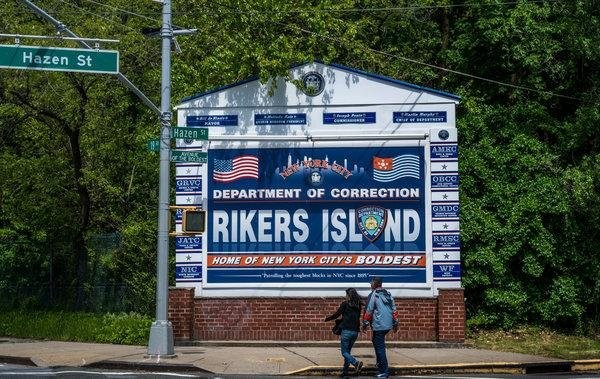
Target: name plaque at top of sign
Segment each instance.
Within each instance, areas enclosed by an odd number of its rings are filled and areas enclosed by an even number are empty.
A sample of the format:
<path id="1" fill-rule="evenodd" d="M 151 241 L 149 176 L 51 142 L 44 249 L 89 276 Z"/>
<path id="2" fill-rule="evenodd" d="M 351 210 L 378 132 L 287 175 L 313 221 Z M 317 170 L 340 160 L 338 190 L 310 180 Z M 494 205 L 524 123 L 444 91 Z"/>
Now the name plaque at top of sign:
<path id="1" fill-rule="evenodd" d="M 212 126 L 238 126 L 238 115 L 196 115 L 194 116 L 186 116 L 186 126 L 205 126 L 207 127 Z"/>
<path id="2" fill-rule="evenodd" d="M 306 124 L 306 114 L 302 113 L 295 114 L 254 114 L 254 124 L 257 125 L 302 125 Z"/>
<path id="3" fill-rule="evenodd" d="M 438 123 L 447 122 L 447 111 L 438 111 L 428 112 L 425 111 L 421 112 L 393 112 L 393 123 Z"/>
<path id="4" fill-rule="evenodd" d="M 352 112 L 348 113 L 323 113 L 323 123 L 326 124 L 367 124 L 376 122 L 376 112 L 363 112 L 359 113 Z"/>

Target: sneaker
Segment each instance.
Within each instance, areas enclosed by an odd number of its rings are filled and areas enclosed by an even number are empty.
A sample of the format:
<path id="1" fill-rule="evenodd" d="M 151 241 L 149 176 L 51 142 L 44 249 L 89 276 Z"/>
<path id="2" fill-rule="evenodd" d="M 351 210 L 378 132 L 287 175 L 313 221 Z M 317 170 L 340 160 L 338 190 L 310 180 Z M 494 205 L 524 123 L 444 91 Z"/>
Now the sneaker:
<path id="1" fill-rule="evenodd" d="M 388 373 L 383 373 L 376 375 L 376 378 L 385 379 L 386 379 L 390 376 L 389 375 Z"/>
<path id="2" fill-rule="evenodd" d="M 363 362 L 361 361 L 357 361 L 356 366 L 355 364 L 356 372 L 357 375 L 360 374 L 361 371 L 363 367 Z"/>

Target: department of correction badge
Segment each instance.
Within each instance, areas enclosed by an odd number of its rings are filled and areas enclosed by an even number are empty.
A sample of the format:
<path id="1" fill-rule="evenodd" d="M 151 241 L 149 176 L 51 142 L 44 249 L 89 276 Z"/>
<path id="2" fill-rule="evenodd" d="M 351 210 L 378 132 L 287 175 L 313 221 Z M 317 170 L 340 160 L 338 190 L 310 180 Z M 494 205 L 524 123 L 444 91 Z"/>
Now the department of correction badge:
<path id="1" fill-rule="evenodd" d="M 314 170 L 316 171 L 312 171 L 309 178 L 309 182 L 313 187 L 317 187 L 321 185 L 323 182 L 323 175 L 321 172 Z"/>
<path id="2" fill-rule="evenodd" d="M 387 211 L 385 208 L 378 206 L 370 205 L 368 206 L 364 206 L 356 209 L 356 220 L 361 232 L 370 242 L 374 242 L 381 234 L 385 227 L 387 220 Z"/>

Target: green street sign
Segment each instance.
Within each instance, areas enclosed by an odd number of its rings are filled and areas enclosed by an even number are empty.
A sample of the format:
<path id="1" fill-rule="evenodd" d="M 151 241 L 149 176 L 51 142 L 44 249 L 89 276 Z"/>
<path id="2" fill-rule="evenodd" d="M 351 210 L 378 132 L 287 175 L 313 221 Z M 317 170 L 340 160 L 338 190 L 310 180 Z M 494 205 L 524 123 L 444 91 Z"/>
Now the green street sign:
<path id="1" fill-rule="evenodd" d="M 171 127 L 171 138 L 181 139 L 198 140 L 208 140 L 208 128 L 180 127 Z"/>
<path id="2" fill-rule="evenodd" d="M 119 51 L 44 47 L 13 45 L 0 45 L 0 67 L 6 68 L 40 70 L 95 73 L 102 73 L 117 74 L 119 71 Z"/>
<path id="3" fill-rule="evenodd" d="M 160 140 L 158 139 L 150 139 L 147 143 L 147 150 L 153 152 L 159 152 L 160 150 Z"/>
<path id="4" fill-rule="evenodd" d="M 186 162 L 203 163 L 207 163 L 207 152 L 186 151 L 176 150 L 171 150 L 171 162 Z"/>

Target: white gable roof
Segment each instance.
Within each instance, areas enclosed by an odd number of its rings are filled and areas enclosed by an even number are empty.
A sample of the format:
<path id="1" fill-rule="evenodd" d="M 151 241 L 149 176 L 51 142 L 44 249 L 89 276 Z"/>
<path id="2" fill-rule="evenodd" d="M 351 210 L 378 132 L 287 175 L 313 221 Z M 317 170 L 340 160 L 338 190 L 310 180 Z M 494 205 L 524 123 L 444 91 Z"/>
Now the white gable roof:
<path id="1" fill-rule="evenodd" d="M 457 104 L 460 98 L 456 95 L 357 70 L 339 65 L 314 62 L 290 68 L 290 78 L 295 79 L 301 79 L 302 75 L 309 72 L 318 72 L 323 76 L 325 83 L 323 92 L 316 96 L 308 96 L 292 83 L 281 78 L 276 79 L 276 88 L 273 94 L 269 94 L 270 84 L 261 84 L 259 80 L 254 78 L 183 99 L 176 109 L 266 107 L 324 107 L 351 105 L 415 104 Z"/>

